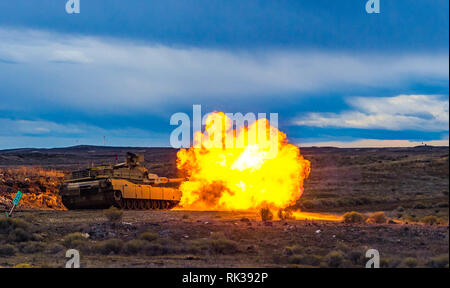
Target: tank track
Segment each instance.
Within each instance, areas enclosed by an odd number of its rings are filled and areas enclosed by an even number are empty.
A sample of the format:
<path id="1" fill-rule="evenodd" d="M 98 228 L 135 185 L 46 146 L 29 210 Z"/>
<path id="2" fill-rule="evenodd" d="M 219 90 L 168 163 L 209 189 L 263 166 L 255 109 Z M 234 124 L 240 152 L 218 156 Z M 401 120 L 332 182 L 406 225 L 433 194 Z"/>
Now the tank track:
<path id="1" fill-rule="evenodd" d="M 164 200 L 144 199 L 121 199 L 120 201 L 116 202 L 116 206 L 119 208 L 126 210 L 169 210 L 175 207 L 179 202 L 179 201 Z"/>

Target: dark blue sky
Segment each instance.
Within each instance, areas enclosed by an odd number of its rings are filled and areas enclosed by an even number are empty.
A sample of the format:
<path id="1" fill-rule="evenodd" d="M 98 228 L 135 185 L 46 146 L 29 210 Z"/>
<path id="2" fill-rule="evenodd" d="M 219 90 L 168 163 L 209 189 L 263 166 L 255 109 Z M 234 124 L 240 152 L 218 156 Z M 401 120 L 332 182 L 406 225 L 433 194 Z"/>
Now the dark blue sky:
<path id="1" fill-rule="evenodd" d="M 365 10 L 365 0 L 265 1 L 219 1 L 81 0 L 81 14 L 65 14 L 65 0 L 0 0 L 0 148 L 65 146 L 79 144 L 102 144 L 104 135 L 109 145 L 136 145 L 151 146 L 168 145 L 169 135 L 174 127 L 169 125 L 169 117 L 176 112 L 190 113 L 193 104 L 201 104 L 204 112 L 219 110 L 227 112 L 279 112 L 280 129 L 286 132 L 292 141 L 305 145 L 309 143 L 372 140 L 448 141 L 448 108 L 449 2 L 437 0 L 380 0 L 382 13 L 368 15 Z"/>

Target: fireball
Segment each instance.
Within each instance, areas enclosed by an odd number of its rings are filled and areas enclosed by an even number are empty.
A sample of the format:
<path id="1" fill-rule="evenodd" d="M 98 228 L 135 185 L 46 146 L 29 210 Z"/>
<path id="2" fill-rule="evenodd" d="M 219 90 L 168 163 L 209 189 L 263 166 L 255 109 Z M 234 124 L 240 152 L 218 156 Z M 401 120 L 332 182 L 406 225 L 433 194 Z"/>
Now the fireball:
<path id="1" fill-rule="evenodd" d="M 301 196 L 303 192 L 303 184 L 310 172 L 310 162 L 303 158 L 298 147 L 288 143 L 286 135 L 280 131 L 264 118 L 256 120 L 248 125 L 234 128 L 231 119 L 222 112 L 214 112 L 207 117 L 205 132 L 197 132 L 194 136 L 194 146 L 188 149 L 181 149 L 177 154 L 177 166 L 190 180 L 181 184 L 182 197 L 180 205 L 183 209 L 196 210 L 256 210 L 263 207 L 267 207 L 271 209 L 283 209 L 294 204 Z"/>

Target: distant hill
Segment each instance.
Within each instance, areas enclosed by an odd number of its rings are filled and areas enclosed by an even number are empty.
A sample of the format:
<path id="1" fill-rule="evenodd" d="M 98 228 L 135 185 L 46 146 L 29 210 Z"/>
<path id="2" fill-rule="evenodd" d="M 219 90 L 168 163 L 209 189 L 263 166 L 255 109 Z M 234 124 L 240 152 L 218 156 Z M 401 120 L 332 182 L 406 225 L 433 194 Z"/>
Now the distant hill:
<path id="1" fill-rule="evenodd" d="M 160 169 L 173 175 L 176 171 L 175 167 L 177 149 L 165 147 L 120 147 L 79 145 L 70 147 L 45 149 L 39 148 L 24 148 L 0 150 L 0 167 L 31 165 L 38 165 L 43 167 L 56 168 L 64 170 L 83 168 L 94 165 L 98 165 L 116 162 L 116 154 L 119 162 L 123 162 L 126 152 L 144 154 L 146 165 L 150 168 Z M 305 147 L 301 148 L 301 152 L 306 158 L 326 157 L 330 155 L 334 157 L 337 154 L 350 157 L 356 153 L 385 155 L 407 153 L 424 153 L 435 152 L 448 153 L 449 147 L 420 146 L 411 148 L 345 148 L 323 147 Z"/>

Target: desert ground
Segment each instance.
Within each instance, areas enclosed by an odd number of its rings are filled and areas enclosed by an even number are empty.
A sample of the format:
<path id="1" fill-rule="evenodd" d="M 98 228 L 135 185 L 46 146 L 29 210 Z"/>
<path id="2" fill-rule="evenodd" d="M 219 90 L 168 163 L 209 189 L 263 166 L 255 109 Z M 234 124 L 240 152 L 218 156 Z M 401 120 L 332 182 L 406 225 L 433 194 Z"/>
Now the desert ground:
<path id="1" fill-rule="evenodd" d="M 362 149 L 306 148 L 300 149 L 305 158 L 311 161 L 311 173 L 305 184 L 304 194 L 291 209 L 303 212 L 341 216 L 348 212 L 353 211 L 369 216 L 376 212 L 384 212 L 382 219 L 369 223 L 355 219 L 335 221 L 278 219 L 263 222 L 258 212 L 226 211 L 185 211 L 181 210 L 161 211 L 123 211 L 122 218 L 114 222 L 101 210 L 66 211 L 57 195 L 64 173 L 89 166 L 115 162 L 115 155 L 122 159 L 125 152 L 143 153 L 149 170 L 162 176 L 173 177 L 180 176 L 176 168 L 176 150 L 167 148 L 147 148 L 79 146 L 70 148 L 48 149 L 20 149 L 0 151 L 0 210 L 6 211 L 16 191 L 20 189 L 24 194 L 23 200 L 10 219 L 0 215 L 0 266 L 64 267 L 67 260 L 65 256 L 67 249 L 74 248 L 81 252 L 81 267 L 348 267 L 363 268 L 366 262 L 365 252 L 369 249 L 378 249 L 382 267 L 448 267 L 449 253 L 449 195 L 449 147 L 437 147 Z"/>

